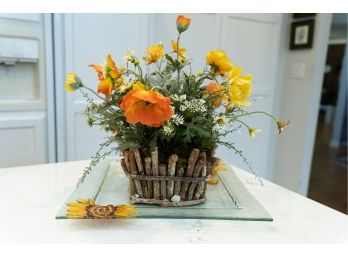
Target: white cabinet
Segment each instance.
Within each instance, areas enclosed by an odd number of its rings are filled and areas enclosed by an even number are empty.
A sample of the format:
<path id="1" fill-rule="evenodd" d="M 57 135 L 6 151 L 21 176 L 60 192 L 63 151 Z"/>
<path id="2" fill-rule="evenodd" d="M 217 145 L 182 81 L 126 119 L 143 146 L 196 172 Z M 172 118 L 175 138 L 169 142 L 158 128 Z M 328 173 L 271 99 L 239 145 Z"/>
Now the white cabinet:
<path id="1" fill-rule="evenodd" d="M 46 71 L 45 63 L 44 16 L 37 14 L 0 14 L 0 167 L 5 167 L 43 163 L 48 161 L 47 126 L 46 89 L 45 77 Z"/>
<path id="2" fill-rule="evenodd" d="M 47 162 L 46 139 L 47 134 L 46 125 L 46 112 L 14 112 L 0 113 L 0 167 L 7 167 L 38 164 Z"/>

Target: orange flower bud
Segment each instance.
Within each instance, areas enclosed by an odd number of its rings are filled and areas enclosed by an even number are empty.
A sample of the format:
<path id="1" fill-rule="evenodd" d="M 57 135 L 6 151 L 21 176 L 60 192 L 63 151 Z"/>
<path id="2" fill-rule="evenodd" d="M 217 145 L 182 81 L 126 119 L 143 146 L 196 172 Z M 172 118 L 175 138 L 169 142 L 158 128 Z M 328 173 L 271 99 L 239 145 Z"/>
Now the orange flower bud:
<path id="1" fill-rule="evenodd" d="M 184 15 L 179 15 L 177 18 L 176 23 L 178 32 L 181 33 L 187 30 L 190 24 L 191 20 L 191 19 L 188 18 L 183 16 Z"/>
<path id="2" fill-rule="evenodd" d="M 215 101 L 213 102 L 213 106 L 216 108 L 220 106 L 221 104 L 222 99 L 221 98 L 224 92 L 224 88 L 219 84 L 217 84 L 213 82 L 212 82 L 206 87 L 205 91 L 210 94 L 215 95 L 216 97 Z"/>

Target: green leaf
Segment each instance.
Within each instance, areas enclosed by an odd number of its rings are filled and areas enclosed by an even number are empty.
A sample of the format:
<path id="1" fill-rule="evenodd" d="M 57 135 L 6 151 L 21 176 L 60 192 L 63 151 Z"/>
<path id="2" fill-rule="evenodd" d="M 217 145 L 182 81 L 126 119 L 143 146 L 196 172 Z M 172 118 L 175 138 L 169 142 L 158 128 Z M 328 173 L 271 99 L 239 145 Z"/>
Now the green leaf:
<path id="1" fill-rule="evenodd" d="M 172 57 L 168 54 L 165 54 L 166 59 L 175 67 L 176 67 L 176 64 Z"/>

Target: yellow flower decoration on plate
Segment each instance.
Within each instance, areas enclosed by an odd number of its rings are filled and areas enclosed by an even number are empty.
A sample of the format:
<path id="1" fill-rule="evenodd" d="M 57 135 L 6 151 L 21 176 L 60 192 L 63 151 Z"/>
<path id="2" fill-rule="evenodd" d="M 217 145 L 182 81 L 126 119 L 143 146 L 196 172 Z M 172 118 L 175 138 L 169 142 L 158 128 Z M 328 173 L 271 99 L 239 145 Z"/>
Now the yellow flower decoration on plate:
<path id="1" fill-rule="evenodd" d="M 95 204 L 94 200 L 90 198 L 91 199 L 79 199 L 75 202 L 71 202 L 67 204 L 68 208 L 67 209 L 67 214 L 66 214 L 68 218 L 81 218 L 79 219 L 88 218 L 102 219 L 115 218 L 126 218 L 133 217 L 136 212 L 136 207 L 133 205 L 108 205 L 104 206 Z"/>

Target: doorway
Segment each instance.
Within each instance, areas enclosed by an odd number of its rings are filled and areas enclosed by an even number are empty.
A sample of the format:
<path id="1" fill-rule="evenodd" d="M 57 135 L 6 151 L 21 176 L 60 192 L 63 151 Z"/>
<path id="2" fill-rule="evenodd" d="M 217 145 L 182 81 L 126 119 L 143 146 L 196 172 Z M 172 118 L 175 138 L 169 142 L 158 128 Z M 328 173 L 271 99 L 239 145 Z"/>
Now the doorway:
<path id="1" fill-rule="evenodd" d="M 346 64 L 347 24 L 347 14 L 334 14 L 331 27 L 330 38 L 326 61 L 326 65 L 323 83 L 316 135 L 309 186 L 308 197 L 314 200 L 330 207 L 344 213 L 348 213 L 347 210 L 347 68 Z"/>

